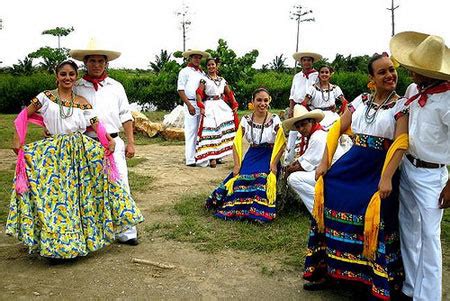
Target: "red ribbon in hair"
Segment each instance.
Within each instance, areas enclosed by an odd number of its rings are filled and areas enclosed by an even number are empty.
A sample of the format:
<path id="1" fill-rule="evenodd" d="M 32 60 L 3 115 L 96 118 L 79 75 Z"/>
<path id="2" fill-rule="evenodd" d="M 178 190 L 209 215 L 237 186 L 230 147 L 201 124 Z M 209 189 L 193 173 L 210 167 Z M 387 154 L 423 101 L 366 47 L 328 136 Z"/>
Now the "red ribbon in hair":
<path id="1" fill-rule="evenodd" d="M 431 94 L 436 94 L 445 92 L 449 90 L 450 90 L 450 83 L 448 82 L 443 82 L 443 83 L 436 85 L 437 86 L 427 88 L 415 95 L 409 98 L 405 104 L 407 106 L 411 104 L 412 102 L 418 98 L 418 102 L 421 107 L 424 107 L 428 99 L 428 95 Z"/>
<path id="2" fill-rule="evenodd" d="M 100 76 L 101 77 L 95 78 L 86 74 L 83 77 L 83 79 L 93 84 L 95 91 L 97 91 L 99 85 L 103 87 L 104 86 L 100 83 L 105 80 L 108 76 L 108 75 L 106 71 Z"/>
<path id="3" fill-rule="evenodd" d="M 309 79 L 309 75 L 312 73 L 317 72 L 317 70 L 313 68 L 312 69 L 306 70 L 302 70 L 303 74 L 303 76 L 307 78 L 308 79 Z"/>

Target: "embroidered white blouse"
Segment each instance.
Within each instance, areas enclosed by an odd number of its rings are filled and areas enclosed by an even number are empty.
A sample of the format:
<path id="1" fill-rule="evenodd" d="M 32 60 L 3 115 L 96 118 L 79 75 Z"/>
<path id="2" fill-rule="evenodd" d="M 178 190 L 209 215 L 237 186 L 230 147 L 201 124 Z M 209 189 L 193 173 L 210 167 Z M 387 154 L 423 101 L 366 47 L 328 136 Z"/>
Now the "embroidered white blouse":
<path id="1" fill-rule="evenodd" d="M 40 107 L 38 110 L 42 116 L 47 129 L 52 135 L 59 134 L 68 134 L 76 132 L 85 132 L 87 127 L 91 125 L 91 122 L 95 120 L 95 114 L 91 105 L 74 105 L 72 115 L 64 119 L 60 116 L 60 107 L 54 95 L 49 91 L 44 91 L 39 94 L 31 101 L 36 107 Z M 64 100 L 62 108 L 65 114 L 68 114 L 70 107 L 70 103 Z"/>
<path id="2" fill-rule="evenodd" d="M 218 96 L 222 98 L 222 96 L 224 92 L 225 87 L 227 84 L 226 80 L 222 77 L 218 77 L 215 81 L 207 76 L 205 76 L 201 82 L 204 82 L 205 86 L 205 90 L 204 91 L 207 97 L 211 97 Z"/>
<path id="3" fill-rule="evenodd" d="M 366 94 L 362 94 L 354 99 L 348 106 L 349 110 L 353 113 L 351 126 L 353 133 L 363 134 L 385 138 L 393 140 L 395 133 L 396 121 L 395 117 L 397 113 L 401 111 L 403 107 L 401 100 L 391 101 L 379 108 L 374 122 L 372 123 L 368 123 L 365 116 L 369 103 L 370 95 Z M 368 114 L 370 115 L 374 114 L 379 105 L 373 103 Z"/>
<path id="4" fill-rule="evenodd" d="M 264 125 L 256 123 L 254 123 L 253 128 L 253 138 L 252 133 L 251 127 L 252 127 L 251 115 L 247 115 L 242 118 L 240 126 L 244 129 L 244 136 L 247 141 L 251 144 L 257 145 L 266 143 L 273 144 L 275 140 L 278 128 L 281 126 L 281 121 L 278 115 L 272 113 L 272 116 L 266 121 Z"/>
<path id="5" fill-rule="evenodd" d="M 316 83 L 318 75 L 318 72 L 314 72 L 310 74 L 309 74 L 308 78 L 306 77 L 302 71 L 301 71 L 295 75 L 293 79 L 289 99 L 291 99 L 295 102 L 298 103 L 302 103 L 304 100 L 305 96 L 307 92 L 307 89 L 315 83 Z"/>
<path id="6" fill-rule="evenodd" d="M 330 89 L 324 89 L 323 92 L 318 84 L 314 84 L 308 88 L 305 96 L 308 96 L 310 99 L 307 104 L 312 108 L 310 109 L 315 109 L 328 108 L 335 105 L 337 100 L 344 96 L 341 89 L 339 86 L 330 84 Z"/>
<path id="7" fill-rule="evenodd" d="M 123 123 L 127 121 L 133 120 L 129 103 L 123 86 L 117 81 L 109 77 L 108 77 L 103 81 L 101 82 L 97 91 L 95 91 L 92 83 L 82 79 L 77 82 L 74 88 L 75 94 L 85 97 L 87 100 L 93 107 L 96 114 L 108 133 L 116 133 L 120 132 Z"/>
<path id="8" fill-rule="evenodd" d="M 196 91 L 199 85 L 200 80 L 205 78 L 205 74 L 199 70 L 198 71 L 191 67 L 187 66 L 180 71 L 178 76 L 177 89 L 179 91 L 183 90 L 189 100 L 194 101 L 196 100 Z"/>

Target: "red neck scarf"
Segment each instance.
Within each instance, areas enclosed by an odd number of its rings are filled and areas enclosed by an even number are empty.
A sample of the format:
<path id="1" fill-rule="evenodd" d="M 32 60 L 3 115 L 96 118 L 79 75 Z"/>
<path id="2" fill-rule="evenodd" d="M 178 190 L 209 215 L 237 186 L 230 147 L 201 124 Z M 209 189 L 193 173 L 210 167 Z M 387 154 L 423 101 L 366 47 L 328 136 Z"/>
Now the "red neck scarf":
<path id="1" fill-rule="evenodd" d="M 193 68 L 194 70 L 203 72 L 203 71 L 200 66 L 195 66 L 194 64 L 190 63 L 186 66 Z"/>
<path id="2" fill-rule="evenodd" d="M 97 91 L 99 85 L 103 87 L 104 86 L 100 83 L 108 77 L 108 75 L 106 71 L 104 71 L 102 75 L 100 77 L 96 78 L 92 77 L 87 74 L 84 75 L 83 78 L 85 80 L 92 83 L 94 87 L 95 91 Z"/>
<path id="3" fill-rule="evenodd" d="M 409 98 L 405 104 L 407 106 L 411 104 L 412 102 L 418 98 L 418 102 L 420 106 L 420 107 L 424 107 L 428 99 L 428 95 L 431 94 L 436 94 L 445 92 L 449 90 L 450 90 L 450 84 L 447 80 L 447 82 L 443 82 L 437 85 L 432 86 L 419 91 L 419 93 Z"/>
<path id="4" fill-rule="evenodd" d="M 306 151 L 308 147 L 310 138 L 314 132 L 319 130 L 323 130 L 323 127 L 319 124 L 321 123 L 316 123 L 312 128 L 310 133 L 309 136 L 302 136 L 301 138 L 300 147 L 300 151 L 299 155 L 302 156 Z"/>
<path id="5" fill-rule="evenodd" d="M 316 70 L 313 68 L 307 71 L 305 70 L 302 70 L 303 74 L 303 76 L 307 78 L 308 79 L 309 79 L 309 75 L 312 73 L 317 72 L 317 70 Z"/>

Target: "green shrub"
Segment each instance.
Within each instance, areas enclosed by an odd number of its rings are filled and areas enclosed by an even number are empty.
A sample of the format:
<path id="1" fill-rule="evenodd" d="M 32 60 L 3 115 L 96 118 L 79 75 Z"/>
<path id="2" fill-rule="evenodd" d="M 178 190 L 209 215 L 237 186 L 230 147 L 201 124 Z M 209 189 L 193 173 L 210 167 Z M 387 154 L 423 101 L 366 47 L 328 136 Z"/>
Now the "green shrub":
<path id="1" fill-rule="evenodd" d="M 15 76 L 8 74 L 0 74 L 0 113 L 15 113 L 19 112 L 22 106 L 28 105 L 31 99 L 44 90 L 56 88 L 54 76 L 46 73 L 35 73 L 28 76 Z"/>

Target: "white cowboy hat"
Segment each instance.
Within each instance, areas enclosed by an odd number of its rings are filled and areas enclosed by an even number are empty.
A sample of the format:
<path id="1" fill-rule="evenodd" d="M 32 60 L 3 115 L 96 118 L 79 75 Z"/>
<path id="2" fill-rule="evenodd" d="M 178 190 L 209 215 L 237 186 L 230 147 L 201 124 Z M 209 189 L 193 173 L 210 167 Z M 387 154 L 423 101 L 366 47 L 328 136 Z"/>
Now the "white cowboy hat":
<path id="1" fill-rule="evenodd" d="M 71 50 L 69 51 L 69 55 L 73 58 L 80 61 L 83 61 L 86 56 L 91 55 L 103 55 L 107 57 L 107 61 L 111 61 L 118 58 L 121 54 L 120 52 L 108 50 L 105 50 L 98 47 L 95 39 L 91 38 L 88 43 L 86 49 L 77 49 Z"/>
<path id="2" fill-rule="evenodd" d="M 450 51 L 441 37 L 422 33 L 409 31 L 396 34 L 390 41 L 390 47 L 393 58 L 406 68 L 412 71 L 427 77 L 444 80 L 450 80 Z"/>
<path id="3" fill-rule="evenodd" d="M 316 62 L 321 59 L 322 59 L 322 56 L 319 54 L 311 52 L 297 52 L 293 54 L 293 57 L 295 60 L 300 62 L 302 57 L 310 57 L 312 58 L 314 62 Z"/>
<path id="4" fill-rule="evenodd" d="M 182 55 L 183 57 L 188 59 L 191 56 L 197 54 L 202 56 L 202 58 L 209 58 L 210 56 L 211 55 L 207 52 L 204 52 L 204 51 L 188 49 L 188 50 L 182 53 Z"/>
<path id="5" fill-rule="evenodd" d="M 325 116 L 322 110 L 318 109 L 315 109 L 311 111 L 308 111 L 303 105 L 297 104 L 294 106 L 293 117 L 283 121 L 282 125 L 284 130 L 296 131 L 295 124 L 297 122 L 301 120 L 308 119 L 315 119 L 317 123 L 318 122 L 322 121 Z"/>

